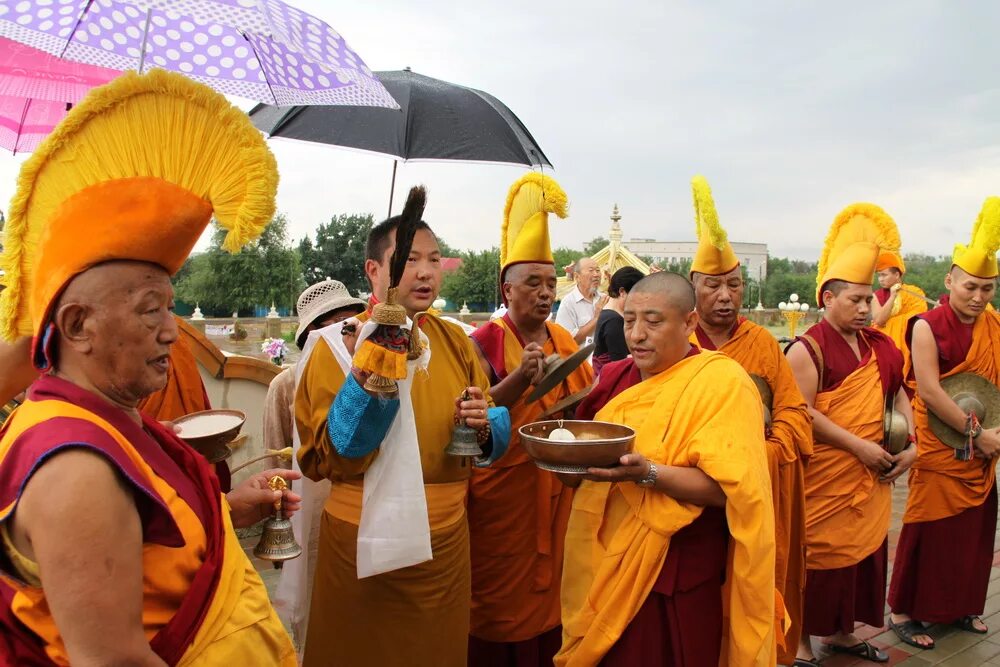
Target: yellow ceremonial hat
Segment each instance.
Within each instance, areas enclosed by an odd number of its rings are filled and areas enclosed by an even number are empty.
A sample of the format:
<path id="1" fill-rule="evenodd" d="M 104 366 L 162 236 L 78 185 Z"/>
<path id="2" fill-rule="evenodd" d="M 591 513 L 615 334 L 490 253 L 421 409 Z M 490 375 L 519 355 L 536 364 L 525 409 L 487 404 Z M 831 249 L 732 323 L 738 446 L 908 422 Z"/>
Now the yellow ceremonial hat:
<path id="1" fill-rule="evenodd" d="M 548 214 L 553 212 L 560 218 L 567 217 L 567 196 L 557 182 L 550 177 L 536 172 L 527 173 L 511 186 L 507 199 L 503 218 L 500 250 L 501 282 L 506 269 L 515 263 L 554 263 L 549 235 Z"/>
<path id="2" fill-rule="evenodd" d="M 898 230 L 894 221 L 883 209 L 871 203 L 854 203 L 840 212 L 830 227 L 818 265 L 816 298 L 818 306 L 822 306 L 822 288 L 828 281 L 839 280 L 856 284 L 871 284 L 880 254 L 886 251 L 898 253 L 900 242 Z"/>
<path id="3" fill-rule="evenodd" d="M 879 254 L 875 271 L 881 271 L 892 268 L 896 268 L 901 273 L 906 273 L 905 265 L 901 256 L 899 253 L 892 251 L 884 251 Z"/>
<path id="4" fill-rule="evenodd" d="M 692 178 L 692 184 L 697 236 L 699 243 L 691 268 L 691 273 L 700 273 L 710 275 L 720 275 L 728 273 L 739 266 L 739 262 L 728 241 L 726 231 L 721 227 L 709 184 L 703 176 L 699 175 Z"/>
<path id="5" fill-rule="evenodd" d="M 959 267 L 971 275 L 980 278 L 995 278 L 998 274 L 998 269 L 996 252 L 1000 244 L 1000 197 L 989 197 L 985 201 L 973 228 L 971 241 L 968 246 L 960 244 L 955 245 L 952 261 L 954 265 Z"/>
<path id="6" fill-rule="evenodd" d="M 158 264 L 172 274 L 178 271 L 213 216 L 228 233 L 223 246 L 233 252 L 260 235 L 274 214 L 277 177 L 276 163 L 258 130 L 220 94 L 181 75 L 157 69 L 141 75 L 129 72 L 94 90 L 72 110 L 22 166 L 5 231 L 5 252 L 1 262 L 7 288 L 0 296 L 0 337 L 8 340 L 34 334 L 36 346 L 48 323 L 49 311 L 66 285 L 77 275 L 98 264 L 115 260 L 134 260 Z"/>

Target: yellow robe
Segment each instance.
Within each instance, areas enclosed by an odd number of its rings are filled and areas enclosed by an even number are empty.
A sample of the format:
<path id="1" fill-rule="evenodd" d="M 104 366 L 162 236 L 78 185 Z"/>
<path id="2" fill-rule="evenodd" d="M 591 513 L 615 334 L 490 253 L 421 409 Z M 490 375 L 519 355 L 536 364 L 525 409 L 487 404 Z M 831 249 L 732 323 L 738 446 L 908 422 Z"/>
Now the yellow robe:
<path id="1" fill-rule="evenodd" d="M 776 663 L 774 616 L 774 523 L 759 396 L 747 374 L 733 361 L 720 353 L 702 352 L 617 395 L 598 414 L 596 419 L 629 425 L 636 429 L 635 451 L 662 465 L 696 466 L 718 482 L 727 496 L 726 514 L 731 540 L 723 605 L 724 619 L 720 665 L 770 667 Z M 555 661 L 558 666 L 596 665 L 616 642 L 648 596 L 666 558 L 672 536 L 700 516 L 703 508 L 678 502 L 667 495 L 629 483 L 613 484 L 584 481 L 576 492 L 567 533 L 562 596 L 563 618 L 563 645 Z"/>
<path id="2" fill-rule="evenodd" d="M 779 650 L 779 662 L 786 664 L 793 662 L 801 629 L 805 583 L 805 515 L 804 466 L 813 449 L 811 421 L 807 406 L 788 363 L 776 339 L 764 328 L 748 320 L 743 320 L 728 341 L 718 350 L 737 361 L 748 373 L 762 377 L 770 387 L 773 395 L 771 426 L 766 435 L 768 464 L 774 508 L 776 543 L 776 560 L 775 583 L 789 617 L 784 636 L 784 649 Z M 699 342 L 697 334 L 692 334 L 691 341 L 696 346 Z"/>
<path id="3" fill-rule="evenodd" d="M 905 340 L 908 322 L 911 318 L 928 310 L 928 303 L 911 292 L 925 295 L 922 289 L 914 285 L 906 284 L 905 290 L 898 293 L 889 318 L 884 325 L 874 327 L 890 337 L 898 349 L 903 352 L 905 359 L 909 356 L 908 347 Z"/>
<path id="4" fill-rule="evenodd" d="M 469 386 L 479 386 L 487 393 L 490 385 L 467 336 L 460 328 L 428 315 L 420 327 L 429 339 L 431 357 L 427 373 L 417 373 L 411 389 L 430 524 L 433 561 L 358 580 L 356 566 L 357 541 L 364 473 L 378 455 L 378 450 L 357 459 L 342 458 L 331 445 L 327 431 L 327 413 L 345 377 L 325 340 L 319 339 L 305 368 L 296 394 L 295 415 L 302 446 L 298 454 L 301 471 L 312 480 L 330 479 L 333 485 L 321 519 L 318 558 L 304 659 L 304 665 L 394 666 L 435 665 L 446 667 L 466 664 L 471 590 L 468 526 L 465 515 L 465 499 L 471 468 L 467 459 L 444 454 L 454 427 L 454 400 Z"/>

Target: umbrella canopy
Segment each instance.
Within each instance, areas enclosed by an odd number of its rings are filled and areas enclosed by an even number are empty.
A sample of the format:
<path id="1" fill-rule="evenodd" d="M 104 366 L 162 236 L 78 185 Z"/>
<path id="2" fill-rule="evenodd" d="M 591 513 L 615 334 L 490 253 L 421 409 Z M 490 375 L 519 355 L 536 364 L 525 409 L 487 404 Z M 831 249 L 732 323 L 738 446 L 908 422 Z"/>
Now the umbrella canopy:
<path id="1" fill-rule="evenodd" d="M 7 39 L 0 38 L 0 146 L 15 153 L 33 151 L 40 142 L 62 119 L 72 105 L 80 101 L 91 88 L 106 83 L 120 73 L 114 70 L 61 60 L 44 52 Z"/>
<path id="2" fill-rule="evenodd" d="M 178 71 L 221 92 L 277 105 L 317 104 L 397 107 L 394 100 L 340 35 L 326 23 L 278 0 L 69 0 L 23 1 L 4 0 L 0 5 L 0 34 L 65 59 L 121 70 L 156 66 Z"/>
<path id="3" fill-rule="evenodd" d="M 400 105 L 400 111 L 321 106 L 281 108 L 260 104 L 249 112 L 254 125 L 271 136 L 322 143 L 389 155 L 403 161 L 426 161 L 447 160 L 539 166 L 552 166 L 526 127 L 506 105 L 488 93 L 417 74 L 407 69 L 402 71 L 376 72 L 378 78 Z"/>

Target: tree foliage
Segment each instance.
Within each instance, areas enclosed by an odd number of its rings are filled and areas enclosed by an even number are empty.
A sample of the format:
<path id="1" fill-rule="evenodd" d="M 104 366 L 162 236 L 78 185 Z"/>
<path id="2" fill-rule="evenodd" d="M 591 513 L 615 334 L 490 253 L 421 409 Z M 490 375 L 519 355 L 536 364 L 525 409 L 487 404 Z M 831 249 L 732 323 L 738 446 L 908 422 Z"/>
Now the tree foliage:
<path id="1" fill-rule="evenodd" d="M 332 278 L 343 282 L 352 294 L 369 291 L 369 286 L 364 272 L 365 246 L 368 234 L 374 223 L 374 214 L 337 214 L 316 229 L 314 239 L 306 238 L 299 243 L 298 249 L 306 284 L 314 284 L 328 278 Z"/>
<path id="2" fill-rule="evenodd" d="M 445 276 L 441 290 L 441 296 L 457 307 L 466 302 L 471 310 L 491 311 L 498 307 L 500 300 L 498 280 L 499 276 L 499 249 L 494 247 L 489 250 L 461 252 L 459 256 L 463 259 L 463 264 L 459 269 Z"/>

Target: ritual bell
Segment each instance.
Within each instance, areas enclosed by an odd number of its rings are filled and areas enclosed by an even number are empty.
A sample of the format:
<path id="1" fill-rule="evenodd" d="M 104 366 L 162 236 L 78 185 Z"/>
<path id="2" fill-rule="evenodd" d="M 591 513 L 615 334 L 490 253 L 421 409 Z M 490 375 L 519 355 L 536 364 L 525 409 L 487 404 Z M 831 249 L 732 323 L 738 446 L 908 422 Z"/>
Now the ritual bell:
<path id="1" fill-rule="evenodd" d="M 470 457 L 475 457 L 482 456 L 483 452 L 478 442 L 478 436 L 477 431 L 466 425 L 464 418 L 459 423 L 453 430 L 451 440 L 445 450 L 445 453 L 453 456 Z M 469 396 L 467 392 L 462 395 L 462 400 L 468 400 Z"/>
<path id="2" fill-rule="evenodd" d="M 291 522 L 284 516 L 281 497 L 274 502 L 275 514 L 265 522 L 260 540 L 254 550 L 254 555 L 262 560 L 272 561 L 274 567 L 280 569 L 284 561 L 298 557 L 302 552 L 301 546 L 295 541 Z M 287 488 L 287 483 L 281 476 L 275 476 L 269 480 L 268 485 L 273 490 L 281 491 Z"/>

